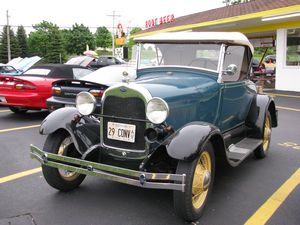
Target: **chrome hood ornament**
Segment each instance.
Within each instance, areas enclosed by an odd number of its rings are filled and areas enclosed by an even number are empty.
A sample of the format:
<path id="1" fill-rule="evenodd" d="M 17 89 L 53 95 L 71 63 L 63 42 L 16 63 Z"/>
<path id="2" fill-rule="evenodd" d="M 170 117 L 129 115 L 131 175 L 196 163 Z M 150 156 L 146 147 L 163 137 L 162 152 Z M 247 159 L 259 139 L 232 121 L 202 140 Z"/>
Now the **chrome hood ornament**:
<path id="1" fill-rule="evenodd" d="M 128 84 L 130 80 L 129 76 L 127 75 L 129 75 L 127 71 L 123 71 L 122 76 L 123 74 L 123 77 L 122 82 L 123 82 Z"/>

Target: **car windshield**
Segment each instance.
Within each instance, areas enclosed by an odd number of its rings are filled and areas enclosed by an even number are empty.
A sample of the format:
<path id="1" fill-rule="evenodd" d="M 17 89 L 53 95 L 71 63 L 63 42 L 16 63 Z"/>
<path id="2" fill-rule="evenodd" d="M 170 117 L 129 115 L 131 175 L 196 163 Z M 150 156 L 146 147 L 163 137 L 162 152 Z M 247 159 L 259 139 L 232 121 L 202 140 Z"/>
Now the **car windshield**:
<path id="1" fill-rule="evenodd" d="M 216 71 L 217 71 L 218 67 L 221 45 L 219 44 L 210 44 L 206 43 L 194 44 L 170 43 L 142 43 L 140 47 L 140 55 L 138 68 L 142 68 L 156 66 L 185 66 L 194 67 Z"/>

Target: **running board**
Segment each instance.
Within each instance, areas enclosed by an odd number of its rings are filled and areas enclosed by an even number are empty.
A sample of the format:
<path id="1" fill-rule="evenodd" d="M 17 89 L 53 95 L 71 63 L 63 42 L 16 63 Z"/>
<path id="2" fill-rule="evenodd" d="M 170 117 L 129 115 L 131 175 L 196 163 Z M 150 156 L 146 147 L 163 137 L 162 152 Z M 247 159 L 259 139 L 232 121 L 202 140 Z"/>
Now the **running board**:
<path id="1" fill-rule="evenodd" d="M 263 139 L 245 138 L 239 142 L 235 144 L 230 145 L 227 152 L 227 157 L 230 162 L 235 166 L 239 164 L 241 162 L 263 143 Z"/>

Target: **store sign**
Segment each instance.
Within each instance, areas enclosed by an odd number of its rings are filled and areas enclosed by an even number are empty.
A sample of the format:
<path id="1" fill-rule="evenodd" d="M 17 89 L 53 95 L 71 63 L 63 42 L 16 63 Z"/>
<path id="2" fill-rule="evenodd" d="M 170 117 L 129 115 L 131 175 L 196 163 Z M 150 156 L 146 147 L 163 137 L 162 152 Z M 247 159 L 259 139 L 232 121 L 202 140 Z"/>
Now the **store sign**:
<path id="1" fill-rule="evenodd" d="M 121 45 L 122 47 L 125 43 L 125 32 L 123 31 L 123 27 L 121 23 L 118 23 L 116 30 L 116 45 Z"/>
<path id="2" fill-rule="evenodd" d="M 174 14 L 170 14 L 172 15 L 169 15 L 157 18 L 151 19 L 146 21 L 145 26 L 146 28 L 150 28 L 158 25 L 174 22 L 175 19 Z"/>
<path id="3" fill-rule="evenodd" d="M 119 47 L 121 48 L 115 48 L 115 56 L 119 58 L 123 59 L 124 56 L 123 51 L 123 47 Z"/>

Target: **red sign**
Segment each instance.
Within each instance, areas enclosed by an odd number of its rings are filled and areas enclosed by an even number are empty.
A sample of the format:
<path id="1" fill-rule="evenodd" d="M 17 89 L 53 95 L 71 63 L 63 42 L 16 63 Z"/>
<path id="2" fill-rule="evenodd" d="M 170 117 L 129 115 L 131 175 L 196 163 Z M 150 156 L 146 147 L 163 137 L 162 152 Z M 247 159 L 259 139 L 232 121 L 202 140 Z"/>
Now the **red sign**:
<path id="1" fill-rule="evenodd" d="M 169 15 L 157 18 L 151 19 L 146 21 L 145 26 L 146 28 L 150 28 L 155 26 L 163 24 L 168 23 L 174 22 L 175 18 L 173 13 L 172 15 Z"/>

